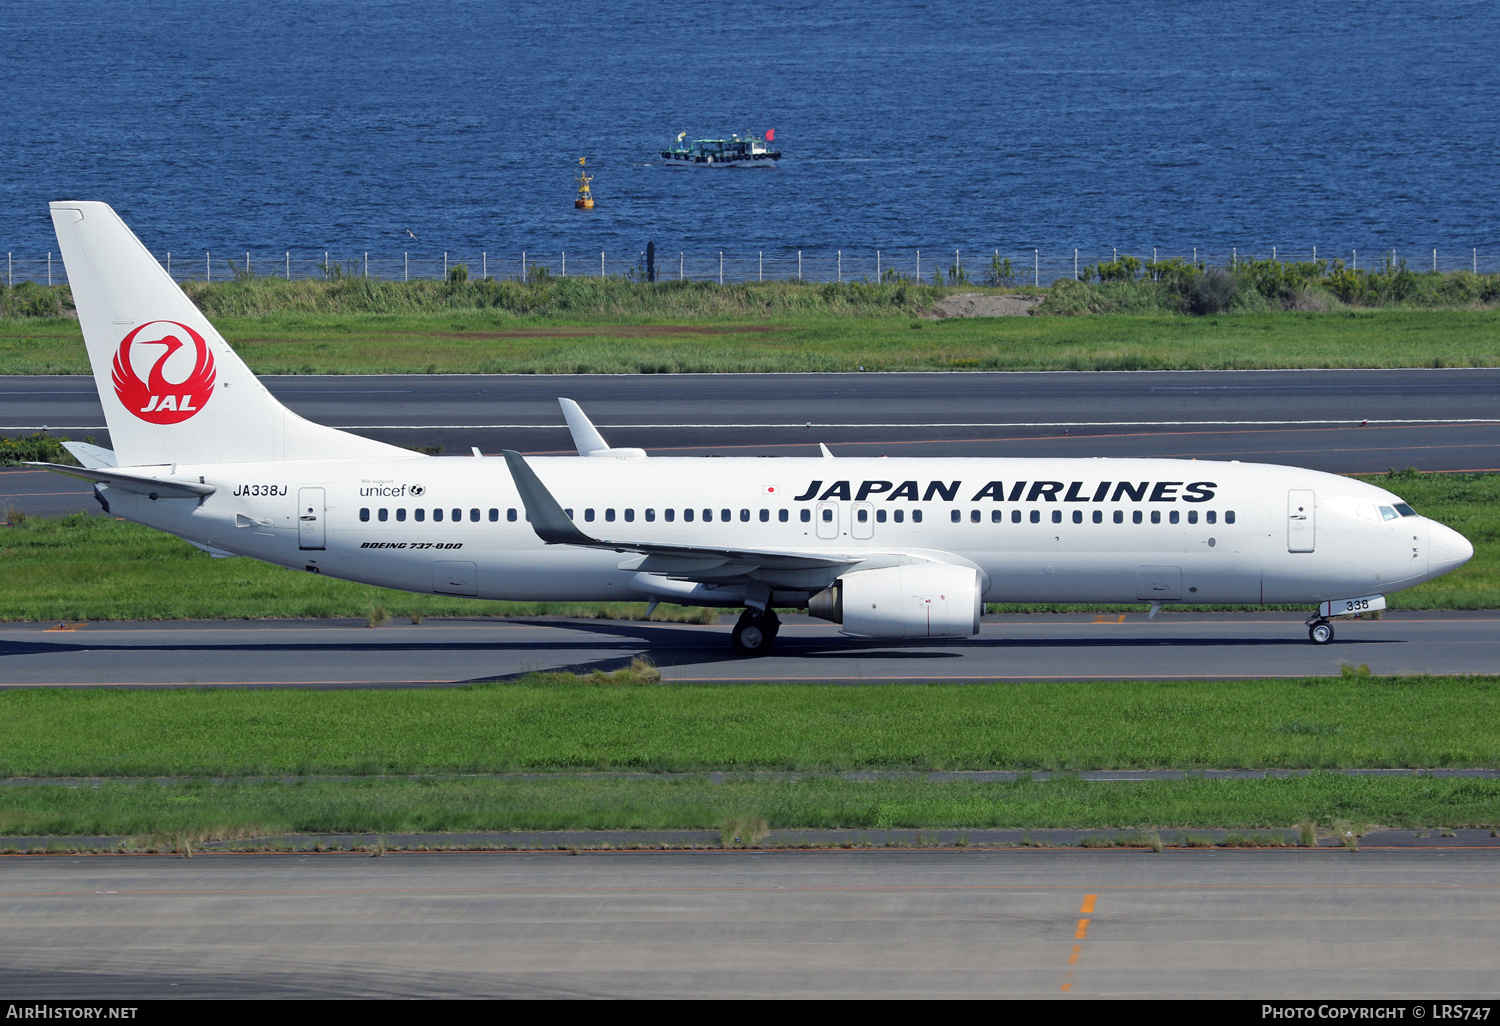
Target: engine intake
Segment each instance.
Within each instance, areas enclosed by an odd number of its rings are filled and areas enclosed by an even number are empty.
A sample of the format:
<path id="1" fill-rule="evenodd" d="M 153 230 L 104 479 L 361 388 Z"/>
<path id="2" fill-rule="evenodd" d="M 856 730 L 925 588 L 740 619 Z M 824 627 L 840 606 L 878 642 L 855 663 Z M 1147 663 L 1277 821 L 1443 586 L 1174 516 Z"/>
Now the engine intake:
<path id="1" fill-rule="evenodd" d="M 969 637 L 978 634 L 982 609 L 982 589 L 979 572 L 969 567 L 944 564 L 916 564 L 848 573 L 809 600 L 809 615 L 841 624 L 845 635 L 873 638 Z"/>

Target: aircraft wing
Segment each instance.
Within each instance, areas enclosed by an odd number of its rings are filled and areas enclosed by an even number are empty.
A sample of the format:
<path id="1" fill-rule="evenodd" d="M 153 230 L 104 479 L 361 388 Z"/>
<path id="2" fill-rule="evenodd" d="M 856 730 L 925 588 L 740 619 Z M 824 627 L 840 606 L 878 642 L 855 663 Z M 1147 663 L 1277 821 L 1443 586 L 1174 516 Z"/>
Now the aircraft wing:
<path id="1" fill-rule="evenodd" d="M 93 468 L 62 465 L 40 462 L 29 462 L 26 464 L 98 484 L 104 484 L 127 491 L 148 495 L 152 498 L 201 498 L 211 494 L 216 490 L 215 486 L 199 482 L 168 478 L 159 478 L 106 467 Z"/>
<path id="2" fill-rule="evenodd" d="M 546 543 L 637 553 L 639 558 L 623 562 L 620 568 L 685 580 L 704 581 L 723 581 L 735 578 L 773 579 L 788 587 L 809 587 L 825 579 L 830 580 L 846 568 L 870 561 L 870 553 L 808 552 L 680 545 L 635 540 L 595 538 L 580 530 L 518 452 L 502 450 L 535 533 Z"/>

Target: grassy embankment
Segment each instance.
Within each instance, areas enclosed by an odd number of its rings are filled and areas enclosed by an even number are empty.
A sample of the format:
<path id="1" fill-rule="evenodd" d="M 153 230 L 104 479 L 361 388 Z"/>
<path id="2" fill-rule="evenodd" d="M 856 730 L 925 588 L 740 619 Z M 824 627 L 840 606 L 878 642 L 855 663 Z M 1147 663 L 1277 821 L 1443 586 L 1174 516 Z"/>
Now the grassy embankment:
<path id="1" fill-rule="evenodd" d="M 16 518 L 15 526 L 0 529 L 0 620 L 214 619 L 284 617 L 366 617 L 377 623 L 391 615 L 557 615 L 632 618 L 644 617 L 645 603 L 588 604 L 491 602 L 392 591 L 274 567 L 248 559 L 213 559 L 176 538 L 134 524 L 78 514 L 58 520 Z M 1391 609 L 1500 609 L 1500 475 L 1401 474 L 1366 478 L 1403 496 L 1421 512 L 1457 529 L 1475 545 L 1475 556 L 1466 566 L 1437 580 L 1390 596 Z M 718 611 L 661 606 L 655 618 L 713 623 Z M 992 606 L 992 612 L 1073 608 Z M 1145 606 L 1096 607 L 1129 611 Z"/>
<path id="2" fill-rule="evenodd" d="M 771 827 L 1288 828 L 1307 819 L 1325 828 L 1337 821 L 1407 827 L 1490 826 L 1500 821 L 1500 780 L 1348 777 L 1322 773 L 1288 779 L 1098 783 L 1071 777 L 998 783 L 891 778 L 863 781 L 839 778 L 837 771 L 883 769 L 1299 768 L 1497 765 L 1500 747 L 1490 726 L 1500 711 L 1500 678 L 1343 678 L 1296 681 L 843 687 L 776 685 L 730 688 L 629 683 L 611 687 L 541 676 L 521 683 L 409 691 L 16 691 L 0 693 L 0 772 L 7 776 L 81 775 L 106 778 L 97 789 L 36 785 L 0 789 L 0 833 L 197 833 L 204 837 L 285 831 L 433 831 L 506 829 L 715 828 L 732 817 L 763 820 Z M 581 770 L 681 771 L 686 776 L 645 779 L 579 774 Z M 193 775 L 193 782 L 161 787 L 118 777 Z M 757 770 L 800 771 L 803 779 L 752 774 Z M 282 777 L 271 782 L 242 780 L 251 773 Z M 728 771 L 724 783 L 710 782 L 708 771 Z"/>
<path id="3" fill-rule="evenodd" d="M 1055 284 L 1041 293 L 1040 316 L 932 321 L 922 317 L 942 296 L 968 288 L 906 282 L 825 284 L 777 282 L 721 286 L 703 282 L 642 284 L 616 279 L 548 279 L 532 282 L 246 281 L 188 285 L 188 291 L 257 373 L 508 372 L 512 373 L 956 370 L 1094 370 L 1334 367 L 1491 366 L 1500 364 L 1500 276 L 1391 274 L 1358 275 L 1351 285 L 1338 272 L 1276 275 L 1267 263 L 1263 273 L 1243 264 L 1232 295 L 1205 308 L 1195 287 L 1216 277 L 1166 266 L 1148 276 Z M 0 288 L 0 374 L 88 373 L 78 324 L 64 316 L 72 303 L 65 286 Z"/>

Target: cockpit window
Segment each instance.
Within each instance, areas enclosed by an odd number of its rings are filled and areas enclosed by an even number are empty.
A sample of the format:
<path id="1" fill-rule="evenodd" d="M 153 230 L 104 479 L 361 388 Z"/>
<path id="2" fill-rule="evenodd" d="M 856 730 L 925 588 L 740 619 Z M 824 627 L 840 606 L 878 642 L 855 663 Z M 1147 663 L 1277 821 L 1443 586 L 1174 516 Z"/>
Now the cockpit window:
<path id="1" fill-rule="evenodd" d="M 1416 512 L 1409 504 L 1401 503 L 1396 503 L 1394 509 L 1403 517 L 1417 516 Z"/>
<path id="2" fill-rule="evenodd" d="M 1379 509 L 1383 520 L 1388 521 L 1398 519 L 1399 515 L 1393 507 L 1381 505 Z"/>

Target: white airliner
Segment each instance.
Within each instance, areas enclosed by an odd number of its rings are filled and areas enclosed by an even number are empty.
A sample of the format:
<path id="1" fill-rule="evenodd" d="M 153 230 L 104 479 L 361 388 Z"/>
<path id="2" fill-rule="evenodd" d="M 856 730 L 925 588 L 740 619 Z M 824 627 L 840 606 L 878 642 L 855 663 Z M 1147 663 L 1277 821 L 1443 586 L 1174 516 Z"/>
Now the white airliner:
<path id="1" fill-rule="evenodd" d="M 737 651 L 765 651 L 780 627 L 774 607 L 805 608 L 855 637 L 897 639 L 974 636 L 984 602 L 1100 603 L 1201 604 L 1308 604 L 1310 640 L 1323 645 L 1333 638 L 1330 616 L 1384 608 L 1384 595 L 1446 574 L 1473 556 L 1469 541 L 1380 488 L 1334 475 L 1283 466 L 1157 459 L 834 458 L 825 447 L 821 458 L 648 458 L 642 450 L 610 448 L 573 401 L 560 400 L 579 455 L 561 458 L 430 457 L 307 421 L 280 405 L 110 208 L 99 202 L 55 202 L 51 211 L 114 449 L 69 443 L 83 467 L 47 467 L 94 482 L 98 499 L 110 513 L 174 534 L 215 556 L 245 556 L 338 578 L 410 591 L 491 599 L 585 601 L 631 599 L 744 609 L 732 636 Z"/>

